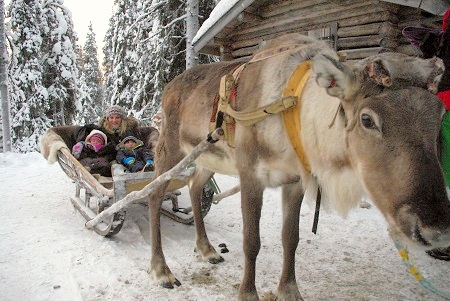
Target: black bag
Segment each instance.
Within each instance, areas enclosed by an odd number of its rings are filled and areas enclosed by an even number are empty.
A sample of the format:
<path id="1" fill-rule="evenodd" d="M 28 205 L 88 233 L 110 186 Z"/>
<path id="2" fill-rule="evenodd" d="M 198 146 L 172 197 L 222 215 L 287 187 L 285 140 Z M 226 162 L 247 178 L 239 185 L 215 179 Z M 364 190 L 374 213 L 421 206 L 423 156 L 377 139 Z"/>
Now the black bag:
<path id="1" fill-rule="evenodd" d="M 443 44 L 443 37 L 444 31 L 440 29 L 421 27 L 408 26 L 403 29 L 402 33 L 410 42 L 414 46 L 418 48 L 422 51 L 424 58 L 430 58 L 434 56 L 438 56 L 441 48 Z"/>

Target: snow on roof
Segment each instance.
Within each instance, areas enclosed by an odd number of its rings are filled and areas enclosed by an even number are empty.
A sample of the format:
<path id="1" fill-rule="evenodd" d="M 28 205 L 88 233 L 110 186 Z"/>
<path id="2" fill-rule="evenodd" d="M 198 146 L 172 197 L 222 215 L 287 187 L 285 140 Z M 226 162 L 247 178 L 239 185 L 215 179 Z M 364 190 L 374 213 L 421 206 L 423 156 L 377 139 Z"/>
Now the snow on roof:
<path id="1" fill-rule="evenodd" d="M 235 18 L 246 8 L 255 1 L 253 0 L 221 0 L 216 6 L 211 13 L 209 17 L 202 25 L 193 39 L 192 44 L 194 47 L 194 49 L 197 53 L 204 46 L 231 21 Z"/>

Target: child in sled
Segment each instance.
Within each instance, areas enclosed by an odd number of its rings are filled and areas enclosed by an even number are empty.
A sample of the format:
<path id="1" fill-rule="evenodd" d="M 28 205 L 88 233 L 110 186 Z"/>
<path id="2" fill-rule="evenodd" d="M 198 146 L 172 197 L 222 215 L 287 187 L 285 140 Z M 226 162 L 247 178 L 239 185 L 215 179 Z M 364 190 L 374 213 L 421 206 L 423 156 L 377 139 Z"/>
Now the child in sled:
<path id="1" fill-rule="evenodd" d="M 133 136 L 127 136 L 119 143 L 117 152 L 116 161 L 124 165 L 131 173 L 142 171 L 154 171 L 153 153 L 146 147 L 142 141 Z"/>
<path id="2" fill-rule="evenodd" d="M 111 152 L 111 147 L 105 147 L 107 144 L 107 136 L 103 132 L 93 129 L 89 134 L 84 141 L 80 141 L 73 146 L 72 150 L 72 154 L 90 173 L 95 174 L 99 174 L 103 176 L 112 177 L 110 163 L 114 158 L 114 152 Z"/>

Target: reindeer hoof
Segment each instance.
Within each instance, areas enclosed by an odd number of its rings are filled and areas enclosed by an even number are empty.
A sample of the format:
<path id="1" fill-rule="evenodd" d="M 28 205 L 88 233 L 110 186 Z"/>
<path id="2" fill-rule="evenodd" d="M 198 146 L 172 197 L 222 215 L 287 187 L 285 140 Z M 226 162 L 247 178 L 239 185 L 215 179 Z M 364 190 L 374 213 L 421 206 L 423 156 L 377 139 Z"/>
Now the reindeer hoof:
<path id="1" fill-rule="evenodd" d="M 172 289 L 175 287 L 169 282 L 164 282 L 160 285 L 164 288 L 168 289 Z"/>
<path id="2" fill-rule="evenodd" d="M 223 262 L 224 262 L 224 258 L 221 256 L 218 257 L 220 258 L 212 258 L 208 259 L 208 262 L 212 264 L 217 264 Z"/>
<path id="3" fill-rule="evenodd" d="M 178 286 L 181 286 L 181 282 L 177 279 L 175 277 L 175 280 L 173 284 L 169 281 L 165 281 L 161 283 L 161 286 L 164 288 L 168 289 L 172 289 L 174 288 L 174 284 Z"/>

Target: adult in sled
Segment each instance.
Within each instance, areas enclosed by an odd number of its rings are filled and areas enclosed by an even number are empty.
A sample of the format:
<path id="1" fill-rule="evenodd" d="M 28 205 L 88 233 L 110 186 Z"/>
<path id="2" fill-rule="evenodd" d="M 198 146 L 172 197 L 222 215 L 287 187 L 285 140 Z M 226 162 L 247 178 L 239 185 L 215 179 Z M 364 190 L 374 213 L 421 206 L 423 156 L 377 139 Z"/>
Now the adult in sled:
<path id="1" fill-rule="evenodd" d="M 116 161 L 124 165 L 130 172 L 149 171 L 154 171 L 154 164 L 153 159 L 154 155 L 150 149 L 146 147 L 142 141 L 133 136 L 128 136 L 124 138 L 118 146 Z"/>
<path id="2" fill-rule="evenodd" d="M 111 175 L 110 161 L 114 160 L 114 152 L 111 152 L 111 148 L 106 146 L 108 141 L 107 137 L 103 132 L 93 129 L 89 134 L 84 141 L 80 141 L 75 144 L 72 149 L 72 155 L 88 170 L 93 174 L 101 174 L 99 175 L 110 177 Z"/>
<path id="3" fill-rule="evenodd" d="M 104 116 L 100 118 L 99 122 L 99 126 L 106 134 L 111 141 L 117 146 L 124 137 L 129 133 L 137 134 L 139 125 L 139 121 L 133 117 L 127 115 L 125 109 L 120 106 L 116 105 L 112 105 L 106 109 Z"/>

